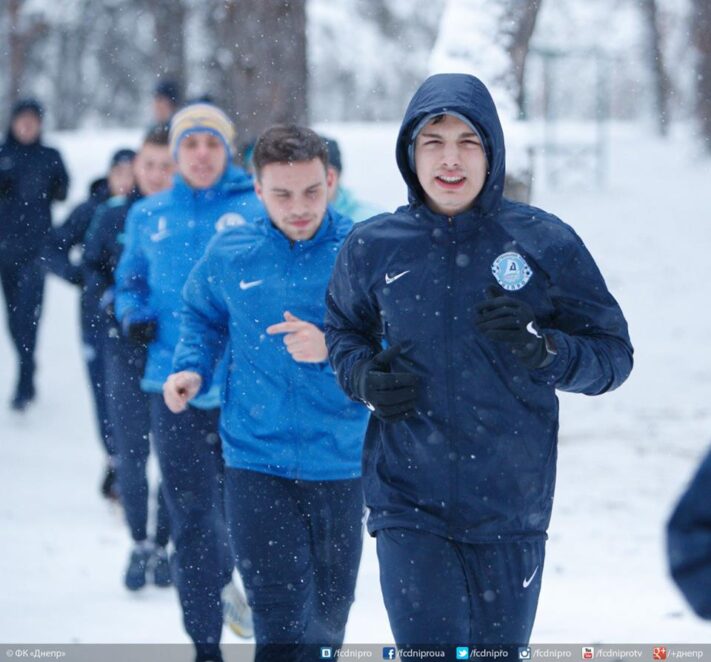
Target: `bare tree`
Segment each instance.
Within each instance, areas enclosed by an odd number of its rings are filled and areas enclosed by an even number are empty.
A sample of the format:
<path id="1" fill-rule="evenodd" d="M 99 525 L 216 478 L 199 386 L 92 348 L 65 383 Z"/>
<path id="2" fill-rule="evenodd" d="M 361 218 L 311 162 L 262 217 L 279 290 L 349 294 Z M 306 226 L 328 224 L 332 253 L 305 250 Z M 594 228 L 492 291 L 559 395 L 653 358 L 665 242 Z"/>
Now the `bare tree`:
<path id="1" fill-rule="evenodd" d="M 641 0 L 640 5 L 643 15 L 647 34 L 648 50 L 654 81 L 654 93 L 658 128 L 660 135 L 666 136 L 668 131 L 669 113 L 669 102 L 671 90 L 671 86 L 665 63 L 662 45 L 662 37 L 659 22 L 657 0 Z"/>
<path id="2" fill-rule="evenodd" d="M 528 0 L 524 2 L 519 1 L 509 2 L 508 11 L 508 19 L 503 27 L 503 31 L 509 34 L 509 42 L 508 51 L 510 56 L 516 84 L 516 99 L 520 117 L 526 116 L 524 87 L 526 60 L 529 50 L 531 38 L 534 32 L 536 22 L 541 6 L 542 0 Z"/>
<path id="3" fill-rule="evenodd" d="M 143 0 L 139 0 L 139 4 L 145 7 L 153 17 L 153 30 L 155 47 L 153 54 L 153 75 L 157 78 L 163 78 L 173 80 L 179 83 L 181 90 L 186 90 L 186 67 L 185 36 L 188 11 L 184 0 L 152 0 L 148 3 Z"/>
<path id="4" fill-rule="evenodd" d="M 705 141 L 706 150 L 711 153 L 711 3 L 707 0 L 692 0 L 692 28 L 694 44 L 697 51 L 696 102 L 696 111 L 702 135 Z"/>
<path id="5" fill-rule="evenodd" d="M 14 103 L 22 93 L 25 75 L 25 70 L 28 59 L 34 47 L 47 32 L 47 25 L 39 15 L 27 14 L 23 11 L 25 0 L 5 0 L 4 4 L 5 22 L 7 30 L 8 79 L 7 100 L 8 104 Z"/>
<path id="6" fill-rule="evenodd" d="M 211 3 L 207 24 L 216 44 L 215 54 L 210 64 L 217 75 L 217 99 L 231 115 L 236 115 L 241 141 L 253 140 L 269 124 L 289 122 L 306 123 L 308 119 L 307 86 L 306 23 L 305 0 L 219 0 Z"/>

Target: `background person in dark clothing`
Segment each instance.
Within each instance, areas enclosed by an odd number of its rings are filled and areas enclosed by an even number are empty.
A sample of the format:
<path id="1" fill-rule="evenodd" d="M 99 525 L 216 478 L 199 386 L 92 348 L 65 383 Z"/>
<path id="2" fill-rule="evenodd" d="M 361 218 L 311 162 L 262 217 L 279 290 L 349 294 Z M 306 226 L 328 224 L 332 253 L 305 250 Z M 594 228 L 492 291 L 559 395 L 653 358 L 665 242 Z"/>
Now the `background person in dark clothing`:
<path id="1" fill-rule="evenodd" d="M 73 259 L 73 251 L 83 254 L 85 238 L 94 215 L 98 207 L 110 198 L 124 201 L 134 186 L 133 161 L 136 154 L 132 149 L 123 148 L 116 151 L 111 158 L 107 175 L 91 183 L 88 198 L 74 209 L 64 223 L 49 232 L 42 254 L 42 266 L 65 280 L 82 288 L 81 307 L 81 329 L 83 352 L 91 387 L 100 437 L 107 455 L 107 466 L 100 488 L 105 497 L 113 499 L 119 497 L 115 485 L 115 474 L 113 457 L 115 453 L 112 430 L 106 408 L 106 399 L 103 354 L 99 346 L 106 333 L 105 319 L 99 313 L 98 302 L 87 295 L 82 269 L 78 260 Z"/>
<path id="2" fill-rule="evenodd" d="M 19 376 L 10 407 L 21 412 L 34 399 L 35 347 L 43 297 L 44 273 L 39 263 L 38 256 L 51 229 L 51 203 L 66 199 L 69 182 L 69 178 L 59 151 L 41 144 L 43 107 L 35 100 L 27 99 L 18 102 L 12 109 L 10 125 L 5 143 L 0 148 L 0 275 L 7 313 L 8 326 L 19 360 Z"/>
<path id="3" fill-rule="evenodd" d="M 154 89 L 152 110 L 153 116 L 154 127 L 162 125 L 168 126 L 172 117 L 182 104 L 182 96 L 180 86 L 178 82 L 173 80 L 164 80 L 157 83 Z"/>
<path id="4" fill-rule="evenodd" d="M 141 390 L 140 383 L 145 366 L 146 344 L 124 337 L 113 313 L 114 272 L 123 251 L 123 235 L 126 218 L 132 205 L 143 198 L 171 187 L 174 164 L 169 150 L 167 129 L 155 128 L 148 133 L 135 160 L 136 190 L 126 197 L 114 198 L 99 206 L 87 234 L 82 266 L 86 283 L 86 298 L 95 305 L 101 320 L 98 325 L 103 336 L 98 345 L 99 358 L 106 375 L 101 375 L 105 388 L 106 411 L 115 449 L 115 466 L 121 503 L 134 544 L 124 576 L 124 584 L 130 590 L 138 590 L 146 584 L 148 573 L 156 586 L 168 586 L 172 582 L 166 547 L 169 537 L 168 517 L 162 493 L 159 487 L 155 535 L 150 540 L 147 532 L 149 495 L 146 467 L 150 449 L 148 436 L 150 428 L 149 396 Z"/>
<path id="5" fill-rule="evenodd" d="M 702 618 L 711 619 L 711 450 L 710 450 L 677 505 L 668 524 L 667 535 L 669 564 L 672 577 L 695 612 Z"/>

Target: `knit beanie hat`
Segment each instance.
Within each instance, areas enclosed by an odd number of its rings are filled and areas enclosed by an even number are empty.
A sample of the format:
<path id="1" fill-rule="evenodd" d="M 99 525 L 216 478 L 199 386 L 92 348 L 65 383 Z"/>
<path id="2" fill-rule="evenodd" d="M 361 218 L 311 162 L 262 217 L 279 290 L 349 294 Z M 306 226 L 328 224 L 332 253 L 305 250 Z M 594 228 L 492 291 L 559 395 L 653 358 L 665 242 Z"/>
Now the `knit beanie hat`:
<path id="1" fill-rule="evenodd" d="M 205 132 L 210 133 L 220 138 L 223 142 L 229 158 L 232 156 L 233 144 L 236 133 L 233 124 L 224 112 L 216 106 L 206 103 L 197 103 L 186 106 L 171 118 L 169 139 L 171 152 L 174 158 L 177 158 L 178 147 L 183 138 L 192 133 Z"/>

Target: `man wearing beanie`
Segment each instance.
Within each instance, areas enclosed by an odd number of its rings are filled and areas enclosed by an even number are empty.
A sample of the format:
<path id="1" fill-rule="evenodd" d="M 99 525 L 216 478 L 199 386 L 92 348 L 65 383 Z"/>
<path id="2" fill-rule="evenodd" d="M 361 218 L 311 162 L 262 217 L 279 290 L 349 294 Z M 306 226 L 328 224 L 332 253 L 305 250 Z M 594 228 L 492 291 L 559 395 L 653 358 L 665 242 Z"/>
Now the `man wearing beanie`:
<path id="1" fill-rule="evenodd" d="M 35 99 L 27 99 L 17 102 L 13 108 L 5 143 L 0 146 L 0 275 L 7 313 L 8 326 L 18 357 L 19 375 L 11 406 L 15 411 L 23 411 L 35 398 L 35 350 L 38 327 L 43 302 L 44 276 L 38 257 L 51 226 L 51 202 L 65 200 L 68 190 L 69 178 L 59 151 L 41 144 L 43 108 Z"/>
<path id="2" fill-rule="evenodd" d="M 132 207 L 126 221 L 125 247 L 116 271 L 115 313 L 126 338 L 149 345 L 141 388 L 150 394 L 151 431 L 158 457 L 176 554 L 176 581 L 187 632 L 195 644 L 198 660 L 219 660 L 222 623 L 221 591 L 230 585 L 233 566 L 226 539 L 221 491 L 222 473 L 221 445 L 218 430 L 220 378 L 213 389 L 193 401 L 187 411 L 177 415 L 170 412 L 162 400 L 162 386 L 171 371 L 173 353 L 179 339 L 179 316 L 182 288 L 192 267 L 203 254 L 210 239 L 223 228 L 252 222 L 265 213 L 255 194 L 250 176 L 231 164 L 235 128 L 225 114 L 212 104 L 196 103 L 176 113 L 171 122 L 170 148 L 178 170 L 171 189 L 141 200 Z M 242 633 L 249 635 L 249 623 L 244 623 Z"/>
<path id="3" fill-rule="evenodd" d="M 529 641 L 537 606 L 554 491 L 558 421 L 556 390 L 596 395 L 615 389 L 627 379 L 634 361 L 626 321 L 587 249 L 572 228 L 547 212 L 502 198 L 505 173 L 504 137 L 494 102 L 483 82 L 468 74 L 439 74 L 426 80 L 412 98 L 402 123 L 396 147 L 396 160 L 409 191 L 409 204 L 356 226 L 339 253 L 329 288 L 325 329 L 330 359 L 348 396 L 366 403 L 372 412 L 364 446 L 363 478 L 370 534 L 376 537 L 382 593 L 395 639 L 403 647 L 523 645 Z"/>
<path id="4" fill-rule="evenodd" d="M 106 328 L 96 302 L 87 295 L 81 266 L 70 259 L 71 252 L 78 248 L 83 253 L 87 233 L 97 208 L 110 199 L 125 199 L 134 187 L 133 162 L 136 152 L 127 148 L 121 148 L 112 154 L 107 175 L 92 181 L 86 200 L 75 207 L 62 225 L 51 230 L 47 238 L 42 254 L 42 266 L 68 282 L 82 288 L 81 305 L 81 333 L 84 357 L 91 387 L 99 434 L 106 456 L 106 467 L 100 487 L 103 496 L 110 499 L 117 499 L 115 482 L 113 433 L 108 419 L 103 354 L 100 346 Z"/>

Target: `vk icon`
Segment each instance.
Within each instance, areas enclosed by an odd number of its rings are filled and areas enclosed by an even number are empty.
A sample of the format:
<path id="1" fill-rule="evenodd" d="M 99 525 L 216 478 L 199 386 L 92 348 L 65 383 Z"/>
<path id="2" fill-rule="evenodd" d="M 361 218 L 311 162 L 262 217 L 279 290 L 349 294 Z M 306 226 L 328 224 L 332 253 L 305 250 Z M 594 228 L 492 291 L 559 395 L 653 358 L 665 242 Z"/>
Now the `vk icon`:
<path id="1" fill-rule="evenodd" d="M 384 660 L 396 660 L 396 651 L 395 647 L 384 647 L 383 649 L 382 656 Z"/>
<path id="2" fill-rule="evenodd" d="M 464 660 L 469 659 L 469 647 L 460 646 L 456 648 L 456 660 Z"/>

